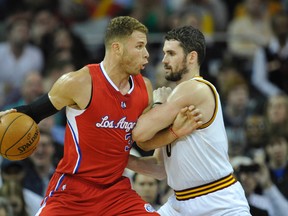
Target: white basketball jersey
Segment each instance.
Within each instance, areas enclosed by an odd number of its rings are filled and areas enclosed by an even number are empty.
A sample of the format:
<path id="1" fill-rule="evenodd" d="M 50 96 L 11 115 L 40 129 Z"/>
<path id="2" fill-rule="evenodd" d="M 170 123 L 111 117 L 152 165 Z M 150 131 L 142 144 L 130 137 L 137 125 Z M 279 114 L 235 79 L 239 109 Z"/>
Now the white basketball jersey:
<path id="1" fill-rule="evenodd" d="M 199 129 L 198 129 L 189 135 L 179 139 L 170 145 L 163 147 L 162 151 L 164 158 L 164 162 L 167 174 L 168 185 L 175 190 L 183 190 L 189 188 L 195 187 L 215 181 L 232 173 L 233 169 L 229 162 L 228 151 L 228 142 L 224 125 L 220 100 L 216 89 L 212 84 L 200 77 L 196 77 L 192 79 L 208 85 L 214 93 L 215 103 L 216 104 L 213 116 L 210 120 Z"/>

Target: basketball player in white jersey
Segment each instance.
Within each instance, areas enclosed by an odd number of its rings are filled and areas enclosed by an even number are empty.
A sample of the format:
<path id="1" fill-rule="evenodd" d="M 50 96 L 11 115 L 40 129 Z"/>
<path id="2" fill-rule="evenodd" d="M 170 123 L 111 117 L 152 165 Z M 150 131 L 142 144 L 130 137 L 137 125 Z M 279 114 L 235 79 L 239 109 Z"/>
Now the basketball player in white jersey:
<path id="1" fill-rule="evenodd" d="M 251 215 L 242 187 L 233 175 L 233 169 L 229 162 L 228 151 L 228 143 L 224 126 L 220 99 L 216 89 L 212 84 L 202 78 L 199 73 L 201 64 L 205 57 L 205 40 L 203 34 L 198 30 L 192 27 L 185 26 L 180 28 L 174 29 L 167 33 L 163 49 L 164 55 L 163 61 L 165 70 L 165 76 L 167 80 L 174 81 L 177 85 L 170 94 L 169 89 L 163 87 L 154 91 L 154 103 L 159 104 L 149 112 L 140 117 L 133 131 L 133 138 L 139 146 L 144 150 L 156 149 L 152 157 L 142 157 L 130 156 L 128 167 L 137 172 L 150 175 L 159 179 L 167 178 L 168 185 L 174 190 L 174 194 L 168 200 L 158 211 L 161 215 L 170 216 L 218 216 L 222 215 L 229 216 L 246 216 Z M 180 109 L 191 104 L 198 108 L 202 114 L 202 126 L 188 135 L 177 139 L 167 146 L 156 143 L 154 135 L 166 132 L 165 128 L 170 127 L 170 132 L 177 138 L 184 131 L 176 130 L 175 123 L 172 130 L 171 125 Z"/>

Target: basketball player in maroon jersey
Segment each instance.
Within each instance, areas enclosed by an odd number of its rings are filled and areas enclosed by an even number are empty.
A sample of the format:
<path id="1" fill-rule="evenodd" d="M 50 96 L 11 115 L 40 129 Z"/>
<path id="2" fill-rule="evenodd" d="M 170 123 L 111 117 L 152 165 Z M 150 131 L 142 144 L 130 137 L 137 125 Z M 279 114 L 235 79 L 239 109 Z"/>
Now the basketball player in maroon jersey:
<path id="1" fill-rule="evenodd" d="M 13 109 L 31 116 L 37 123 L 65 107 L 67 119 L 64 148 L 64 155 L 51 179 L 43 202 L 37 214 L 41 216 L 76 215 L 94 216 L 129 215 L 133 216 L 150 215 L 158 215 L 151 205 L 142 200 L 131 187 L 129 179 L 121 176 L 127 164 L 130 150 L 133 142 L 131 133 L 140 115 L 151 108 L 152 98 L 152 86 L 150 81 L 142 76 L 140 72 L 148 62 L 149 53 L 146 48 L 147 40 L 147 28 L 133 17 L 116 17 L 110 21 L 106 31 L 105 40 L 105 57 L 101 63 L 88 65 L 77 71 L 65 74 L 56 81 L 49 92 L 31 104 Z M 177 138 L 167 128 L 166 132 L 155 137 L 155 142 L 166 144 L 170 143 Z M 172 126 L 178 135 L 182 134 L 179 128 Z M 0 116 L 7 113 L 12 111 L 0 112 Z"/>

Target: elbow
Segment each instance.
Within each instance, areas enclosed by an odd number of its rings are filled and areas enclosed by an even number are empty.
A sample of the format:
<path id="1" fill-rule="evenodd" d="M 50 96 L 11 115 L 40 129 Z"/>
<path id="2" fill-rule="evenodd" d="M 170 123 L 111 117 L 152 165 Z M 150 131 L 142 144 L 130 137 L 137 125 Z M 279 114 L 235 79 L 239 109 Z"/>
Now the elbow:
<path id="1" fill-rule="evenodd" d="M 166 170 L 165 172 L 164 164 L 161 166 L 160 167 L 162 168 L 158 169 L 158 170 L 155 176 L 156 179 L 160 181 L 165 180 L 167 177 Z"/>
<path id="2" fill-rule="evenodd" d="M 144 149 L 145 147 L 144 143 L 148 140 L 145 134 L 145 132 L 144 134 L 142 130 L 142 133 L 140 130 L 134 129 L 132 132 L 132 139 L 136 142 L 138 146 L 142 149 L 142 145 Z"/>
<path id="3" fill-rule="evenodd" d="M 144 151 L 149 151 L 154 150 L 154 149 L 151 142 L 149 140 L 151 139 L 147 133 L 143 132 L 145 130 L 137 130 L 137 128 L 134 128 L 133 132 L 132 130 L 132 137 L 133 141 L 137 144 L 138 147 Z"/>

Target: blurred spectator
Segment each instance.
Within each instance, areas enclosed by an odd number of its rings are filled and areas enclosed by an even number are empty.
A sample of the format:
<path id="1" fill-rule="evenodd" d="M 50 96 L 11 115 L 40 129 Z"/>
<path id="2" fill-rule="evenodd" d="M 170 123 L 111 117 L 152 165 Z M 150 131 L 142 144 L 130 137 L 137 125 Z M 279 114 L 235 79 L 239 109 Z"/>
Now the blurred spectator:
<path id="1" fill-rule="evenodd" d="M 49 181 L 52 175 L 55 170 L 55 165 L 53 159 L 55 152 L 55 148 L 51 134 L 44 131 L 40 131 L 41 136 L 37 147 L 30 157 L 25 160 L 26 169 L 26 173 L 24 180 L 24 187 L 44 197 Z"/>
<path id="2" fill-rule="evenodd" d="M 209 20 L 212 32 L 222 32 L 226 30 L 226 28 L 228 21 L 228 12 L 226 4 L 221 0 L 187 0 L 185 5 L 184 3 L 184 7 L 192 9 L 193 8 L 198 8 L 198 10 L 207 11 L 207 15 L 211 16 L 211 18 L 205 17 L 202 18 L 206 19 L 211 19 L 210 22 Z"/>
<path id="3" fill-rule="evenodd" d="M 243 0 L 238 1 L 224 0 L 222 1 L 224 1 L 228 11 L 228 19 L 229 21 L 233 19 L 235 16 L 236 18 L 235 11 L 236 11 L 239 4 L 240 3 L 244 2 L 243 1 Z"/>
<path id="4" fill-rule="evenodd" d="M 173 11 L 173 13 L 169 16 L 170 20 L 166 25 L 168 30 L 179 26 L 190 25 L 200 29 L 206 37 L 211 37 L 215 31 L 214 28 L 213 14 L 206 8 L 200 4 L 200 6 L 197 2 L 189 1 L 185 1 L 185 3 L 177 10 Z"/>
<path id="5" fill-rule="evenodd" d="M 130 14 L 129 15 L 137 19 L 141 22 L 146 25 L 149 30 L 149 32 L 160 32 L 164 30 L 165 22 L 167 18 L 168 11 L 168 7 L 165 1 L 163 0 L 137 0 L 136 2 L 135 0 Z"/>
<path id="6" fill-rule="evenodd" d="M 160 208 L 160 204 L 158 201 L 158 188 L 159 190 L 158 184 L 158 180 L 152 177 L 136 173 L 135 173 L 133 177 L 133 183 L 132 181 L 133 188 L 143 200 L 149 203 L 157 210 Z"/>
<path id="7" fill-rule="evenodd" d="M 80 69 L 91 61 L 90 54 L 86 48 L 85 45 L 80 37 L 79 37 L 68 28 L 66 27 L 63 27 L 59 28 L 54 32 L 53 43 L 52 47 L 50 47 L 50 52 L 48 56 L 47 63 L 49 68 L 49 65 L 56 61 L 65 61 L 69 60 L 75 65 L 76 69 Z M 45 76 L 47 75 L 46 73 Z"/>
<path id="8" fill-rule="evenodd" d="M 246 155 L 252 156 L 256 154 L 260 154 L 264 155 L 264 145 L 266 137 L 266 124 L 264 115 L 257 113 L 258 114 L 253 114 L 249 116 L 246 118 L 244 127 L 245 133 L 245 140 L 246 145 L 245 154 Z"/>
<path id="9" fill-rule="evenodd" d="M 111 0 L 107 1 L 85 0 L 79 0 L 75 1 L 67 0 L 60 0 L 59 3 L 59 14 L 62 19 L 66 25 L 70 27 L 71 31 L 81 38 L 84 43 L 95 61 L 99 60 L 101 61 L 104 56 L 104 47 L 102 43 L 104 39 L 104 33 L 110 18 L 120 15 L 127 15 L 131 9 L 132 5 L 135 2 L 131 0 Z"/>
<path id="10" fill-rule="evenodd" d="M 30 0 L 21 0 L 24 1 L 26 7 L 30 9 L 28 10 L 36 11 L 42 8 L 46 8 L 50 10 L 55 10 L 57 9 L 59 0 L 36 0 L 38 1 Z"/>
<path id="11" fill-rule="evenodd" d="M 228 50 L 237 60 L 242 62 L 243 74 L 250 80 L 251 73 L 252 63 L 253 58 L 256 51 L 260 46 L 266 46 L 271 38 L 272 32 L 270 25 L 270 18 L 267 14 L 267 7 L 266 0 L 245 0 L 244 2 L 247 13 L 245 15 L 238 17 L 234 17 L 232 21 L 229 23 L 227 32 L 228 34 Z"/>
<path id="12" fill-rule="evenodd" d="M 25 169 L 22 161 L 12 161 L 3 158 L 2 160 L 1 167 L 1 184 L 0 186 L 2 186 L 5 181 L 15 181 L 19 183 L 20 184 L 22 184 L 22 181 L 25 175 Z"/>
<path id="13" fill-rule="evenodd" d="M 40 73 L 32 71 L 25 75 L 25 76 L 21 83 L 20 94 L 17 98 L 19 98 L 16 102 L 12 103 L 9 103 L 9 101 L 6 101 L 6 105 L 5 105 L 4 109 L 9 109 L 14 107 L 31 103 L 33 101 L 44 93 L 43 79 Z"/>
<path id="14" fill-rule="evenodd" d="M 168 17 L 167 26 L 165 27 L 169 29 L 176 28 L 182 26 L 190 25 L 201 30 L 204 33 L 206 42 L 206 59 L 201 66 L 201 72 L 205 77 L 208 80 L 214 84 L 216 79 L 219 66 L 223 58 L 224 53 L 226 49 L 226 43 L 225 38 L 219 39 L 214 40 L 213 35 L 214 32 L 212 22 L 212 16 L 206 8 L 202 8 L 203 1 L 201 4 L 197 1 L 192 4 L 189 0 L 187 3 L 183 5 L 180 9 L 173 11 Z M 163 63 L 155 66 L 156 73 L 152 75 L 155 76 L 155 86 L 160 86 L 156 82 L 165 83 L 169 85 L 171 84 L 164 80 L 164 76 L 160 74 L 163 69 Z M 163 59 L 159 59 L 163 56 L 162 53 L 162 44 L 159 50 L 156 54 L 156 58 L 159 62 Z M 154 59 L 155 57 L 153 57 L 154 53 L 153 52 L 150 54 L 150 58 Z"/>
<path id="15" fill-rule="evenodd" d="M 22 186 L 17 183 L 18 182 L 12 181 L 5 181 L 0 189 L 0 196 L 1 196 L 7 199 L 12 207 L 13 211 L 13 216 L 29 216 L 29 215 L 26 209 L 26 204 L 24 198 L 23 192 L 22 190 Z"/>
<path id="16" fill-rule="evenodd" d="M 276 14 L 283 9 L 283 3 L 280 2 L 282 1 L 276 0 L 264 0 L 263 3 L 267 4 L 267 15 L 272 16 L 275 14 Z M 236 6 L 234 14 L 235 17 L 239 17 L 244 15 L 247 14 L 247 8 L 246 8 L 244 3 L 242 2 L 238 3 Z"/>
<path id="17" fill-rule="evenodd" d="M 13 216 L 13 211 L 11 206 L 8 200 L 3 197 L 0 197 L 0 216 Z"/>
<path id="18" fill-rule="evenodd" d="M 273 132 L 277 132 L 288 133 L 288 95 L 284 94 L 280 94 L 282 95 L 277 95 L 269 97 L 267 101 L 266 111 L 265 115 L 267 127 L 267 130 L 271 131 L 273 134 Z"/>
<path id="19" fill-rule="evenodd" d="M 285 12 L 288 12 L 288 1 L 286 0 L 281 0 L 281 3 Z"/>
<path id="20" fill-rule="evenodd" d="M 279 216 L 285 216 L 288 210 L 288 202 L 278 189 L 272 182 L 266 165 L 257 163 L 252 159 L 248 157 L 244 157 L 240 156 L 235 158 L 231 162 L 235 170 L 238 179 L 242 185 L 249 204 L 251 208 L 251 214 L 254 216 L 260 215 Z M 263 212 L 266 211 L 266 213 Z"/>
<path id="21" fill-rule="evenodd" d="M 22 81 L 26 75 L 32 71 L 41 71 L 43 68 L 43 56 L 41 51 L 39 48 L 29 44 L 29 33 L 30 29 L 28 20 L 22 17 L 13 17 L 8 20 L 7 25 L 7 41 L 0 43 L 0 98 L 4 95 L 8 95 L 15 91 L 19 91 Z"/>
<path id="22" fill-rule="evenodd" d="M 24 198 L 26 205 L 26 209 L 27 211 L 29 216 L 34 216 L 38 210 L 42 201 L 42 197 L 35 193 L 30 190 L 23 188 L 23 180 L 26 174 L 26 171 L 24 165 L 22 161 L 10 161 L 4 158 L 1 164 L 1 178 L 2 182 L 1 186 L 7 182 L 11 182 L 15 181 L 17 185 L 21 186 L 23 193 Z"/>
<path id="23" fill-rule="evenodd" d="M 93 0 L 79 0 L 75 1 L 67 0 L 60 0 L 59 3 L 59 11 L 60 15 L 64 18 L 65 22 L 71 25 L 77 22 L 84 22 L 90 19 L 94 19 L 95 20 L 100 19 L 104 17 L 110 17 L 108 18 L 114 17 L 120 15 L 126 14 L 127 10 L 130 10 L 133 2 L 132 0 L 128 0 L 124 1 L 118 0 L 103 1 Z"/>
<path id="24" fill-rule="evenodd" d="M 278 94 L 282 92 L 288 93 L 288 13 L 284 12 L 279 13 L 273 16 L 271 21 L 273 33 L 274 37 L 270 40 L 269 44 L 258 49 L 255 55 L 253 64 L 252 77 L 252 82 L 255 86 L 263 95 L 267 97 Z"/>
<path id="25" fill-rule="evenodd" d="M 53 47 L 53 39 L 54 33 L 61 23 L 59 18 L 50 10 L 46 8 L 41 8 L 34 13 L 33 18 L 31 25 L 31 42 L 42 50 L 44 56 L 45 62 L 47 64 L 48 56 L 50 53 L 51 47 Z"/>
<path id="26" fill-rule="evenodd" d="M 57 114 L 53 116 L 50 116 L 44 119 L 38 124 L 39 128 L 39 130 L 45 132 L 45 133 L 49 133 L 52 135 L 53 141 L 55 145 L 56 152 L 55 153 L 54 159 L 54 163 L 56 166 L 61 158 L 62 158 L 63 154 L 64 137 L 65 133 L 65 126 L 64 126 L 57 124 L 56 123 Z"/>
<path id="27" fill-rule="evenodd" d="M 287 185 L 288 179 L 288 137 L 287 133 L 282 133 L 278 131 L 277 133 L 276 131 L 268 134 L 267 139 L 265 143 L 265 151 L 267 156 L 268 164 L 272 181 L 286 198 L 286 202 L 288 199 L 288 183 Z M 286 211 L 286 215 L 287 213 L 288 211 Z"/>
<path id="28" fill-rule="evenodd" d="M 253 113 L 255 108 L 255 104 L 254 100 L 250 96 L 249 86 L 247 82 L 240 73 L 238 73 L 236 68 L 227 67 L 220 72 L 218 79 L 219 92 L 222 96 L 223 110 L 223 116 L 227 134 L 229 145 L 229 155 L 231 156 L 242 155 L 244 152 L 246 147 L 244 126 L 246 118 Z"/>
<path id="29" fill-rule="evenodd" d="M 0 21 L 4 20 L 8 17 L 16 13 L 24 12 L 27 8 L 27 7 L 24 1 L 26 0 L 0 0 Z"/>

